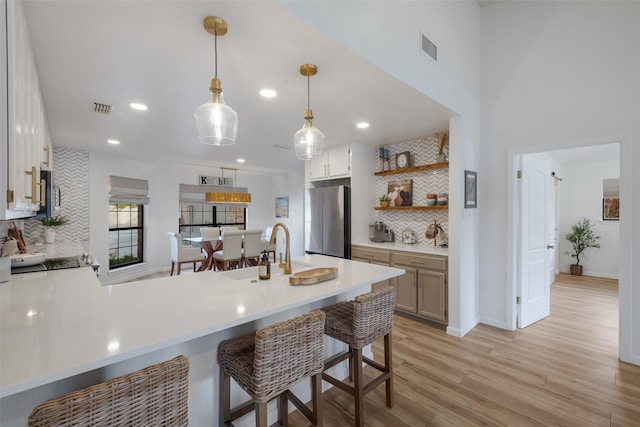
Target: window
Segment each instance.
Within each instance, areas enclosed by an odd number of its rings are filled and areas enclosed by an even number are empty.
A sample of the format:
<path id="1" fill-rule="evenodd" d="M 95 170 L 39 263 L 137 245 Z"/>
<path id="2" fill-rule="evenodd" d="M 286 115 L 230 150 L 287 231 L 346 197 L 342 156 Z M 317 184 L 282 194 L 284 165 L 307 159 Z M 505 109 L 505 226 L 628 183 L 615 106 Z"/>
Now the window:
<path id="1" fill-rule="evenodd" d="M 141 263 L 143 259 L 143 205 L 131 203 L 109 203 L 109 265 L 110 269 Z"/>
<path id="2" fill-rule="evenodd" d="M 246 219 L 246 207 L 241 206 L 224 205 L 205 203 L 180 202 L 180 218 L 179 231 L 182 237 L 188 238 L 193 237 L 200 237 L 200 227 L 214 226 L 218 227 L 223 226 L 238 226 L 239 229 L 245 229 Z"/>
<path id="3" fill-rule="evenodd" d="M 144 205 L 149 203 L 148 181 L 144 180 L 117 176 L 109 176 L 109 266 L 110 270 L 143 262 L 144 246 L 143 221 Z"/>

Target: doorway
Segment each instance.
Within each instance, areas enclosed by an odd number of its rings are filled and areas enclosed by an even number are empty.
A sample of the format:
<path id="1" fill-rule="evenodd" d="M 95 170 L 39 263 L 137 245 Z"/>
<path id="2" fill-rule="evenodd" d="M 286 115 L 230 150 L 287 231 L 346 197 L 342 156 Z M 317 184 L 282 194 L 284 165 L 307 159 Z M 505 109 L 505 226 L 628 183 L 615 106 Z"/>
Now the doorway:
<path id="1" fill-rule="evenodd" d="M 521 166 L 521 159 L 525 156 L 532 156 L 540 158 L 548 158 L 551 164 L 551 169 L 559 169 L 552 180 L 557 186 L 559 200 L 566 195 L 562 186 L 567 184 L 559 179 L 564 179 L 560 172 L 563 164 L 589 161 L 589 152 L 597 152 L 600 145 L 619 148 L 622 153 L 614 149 L 616 156 L 614 160 L 619 165 L 622 211 L 624 213 L 624 194 L 630 194 L 628 183 L 625 183 L 624 176 L 631 171 L 631 162 L 623 154 L 629 150 L 630 139 L 623 137 L 617 137 L 547 146 L 543 150 L 539 148 L 511 152 L 509 160 L 509 176 L 516 177 Z M 517 329 L 519 309 L 516 299 L 520 292 L 521 268 L 521 257 L 520 240 L 523 233 L 521 220 L 522 216 L 519 184 L 517 178 L 509 183 L 509 208 L 511 220 L 509 226 L 512 231 L 510 258 L 508 265 L 508 274 L 511 279 L 512 304 L 509 308 L 512 329 Z M 625 281 L 625 268 L 631 268 L 624 249 L 630 247 L 630 239 L 626 236 L 629 232 L 629 223 L 624 223 L 623 213 L 618 224 L 620 235 L 618 246 L 619 274 L 620 292 L 619 303 L 620 313 L 619 318 L 620 332 L 620 359 L 625 360 L 625 354 L 630 354 L 631 330 L 629 323 L 631 316 L 631 302 L 624 298 L 630 290 L 630 284 Z M 568 268 L 567 256 L 563 254 L 563 245 L 568 245 L 563 236 L 568 229 L 560 212 L 556 217 L 559 225 L 549 237 L 549 241 L 555 236 L 557 248 L 555 258 L 556 271 L 563 271 L 563 267 Z M 601 216 L 592 213 L 583 215 L 598 221 L 602 220 Z M 601 155 L 592 155 L 592 161 L 604 160 Z M 562 209 L 561 201 L 558 209 Z"/>

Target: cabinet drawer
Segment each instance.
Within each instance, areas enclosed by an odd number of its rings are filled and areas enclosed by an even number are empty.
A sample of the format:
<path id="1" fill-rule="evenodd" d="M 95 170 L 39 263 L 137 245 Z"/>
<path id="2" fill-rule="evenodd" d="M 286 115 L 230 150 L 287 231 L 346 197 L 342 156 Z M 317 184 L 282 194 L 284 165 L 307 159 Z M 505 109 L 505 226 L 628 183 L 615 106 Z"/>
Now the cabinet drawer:
<path id="1" fill-rule="evenodd" d="M 424 268 L 433 270 L 446 271 L 446 258 L 444 257 L 427 255 L 404 253 L 394 253 L 393 260 L 393 264 L 405 265 L 420 268 Z"/>
<path id="2" fill-rule="evenodd" d="M 391 259 L 391 256 L 389 251 L 382 250 L 356 246 L 352 246 L 352 259 L 358 259 L 370 261 L 374 261 L 389 264 Z"/>

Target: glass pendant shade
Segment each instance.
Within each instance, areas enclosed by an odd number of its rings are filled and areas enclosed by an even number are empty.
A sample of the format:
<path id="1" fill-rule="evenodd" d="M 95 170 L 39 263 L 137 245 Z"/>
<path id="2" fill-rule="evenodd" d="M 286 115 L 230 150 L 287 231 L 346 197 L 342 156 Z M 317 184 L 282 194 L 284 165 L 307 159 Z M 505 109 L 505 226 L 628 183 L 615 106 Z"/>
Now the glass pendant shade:
<path id="1" fill-rule="evenodd" d="M 211 81 L 210 90 L 212 94 L 212 101 L 203 104 L 198 107 L 194 113 L 199 141 L 205 144 L 217 146 L 226 146 L 235 144 L 238 127 L 238 114 L 224 102 L 222 86 L 217 71 L 217 40 L 218 36 L 224 36 L 228 30 L 227 24 L 223 19 L 216 16 L 209 16 L 204 19 L 204 29 L 215 37 L 215 76 Z"/>
<path id="2" fill-rule="evenodd" d="M 308 118 L 303 126 L 294 136 L 294 146 L 297 158 L 303 160 L 309 160 L 320 155 L 323 149 L 325 136 L 320 130 L 314 127 L 311 120 Z"/>
<path id="3" fill-rule="evenodd" d="M 197 108 L 194 115 L 199 139 L 202 143 L 210 145 L 221 146 L 231 145 L 235 143 L 238 127 L 238 114 L 224 102 L 222 93 L 218 94 L 214 94 L 214 99 L 210 102 L 204 103 Z"/>

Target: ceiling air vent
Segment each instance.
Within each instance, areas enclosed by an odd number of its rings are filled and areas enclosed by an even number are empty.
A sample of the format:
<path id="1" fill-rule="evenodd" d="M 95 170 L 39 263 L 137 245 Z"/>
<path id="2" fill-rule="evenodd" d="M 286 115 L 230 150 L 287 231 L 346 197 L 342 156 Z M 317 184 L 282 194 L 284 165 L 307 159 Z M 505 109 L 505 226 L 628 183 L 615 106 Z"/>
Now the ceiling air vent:
<path id="1" fill-rule="evenodd" d="M 423 34 L 421 34 L 421 51 L 430 57 L 435 61 L 437 61 L 437 46 Z"/>
<path id="2" fill-rule="evenodd" d="M 90 105 L 90 110 L 96 113 L 104 114 L 107 115 L 111 113 L 115 108 L 116 107 L 108 104 L 96 102 L 91 102 Z"/>

